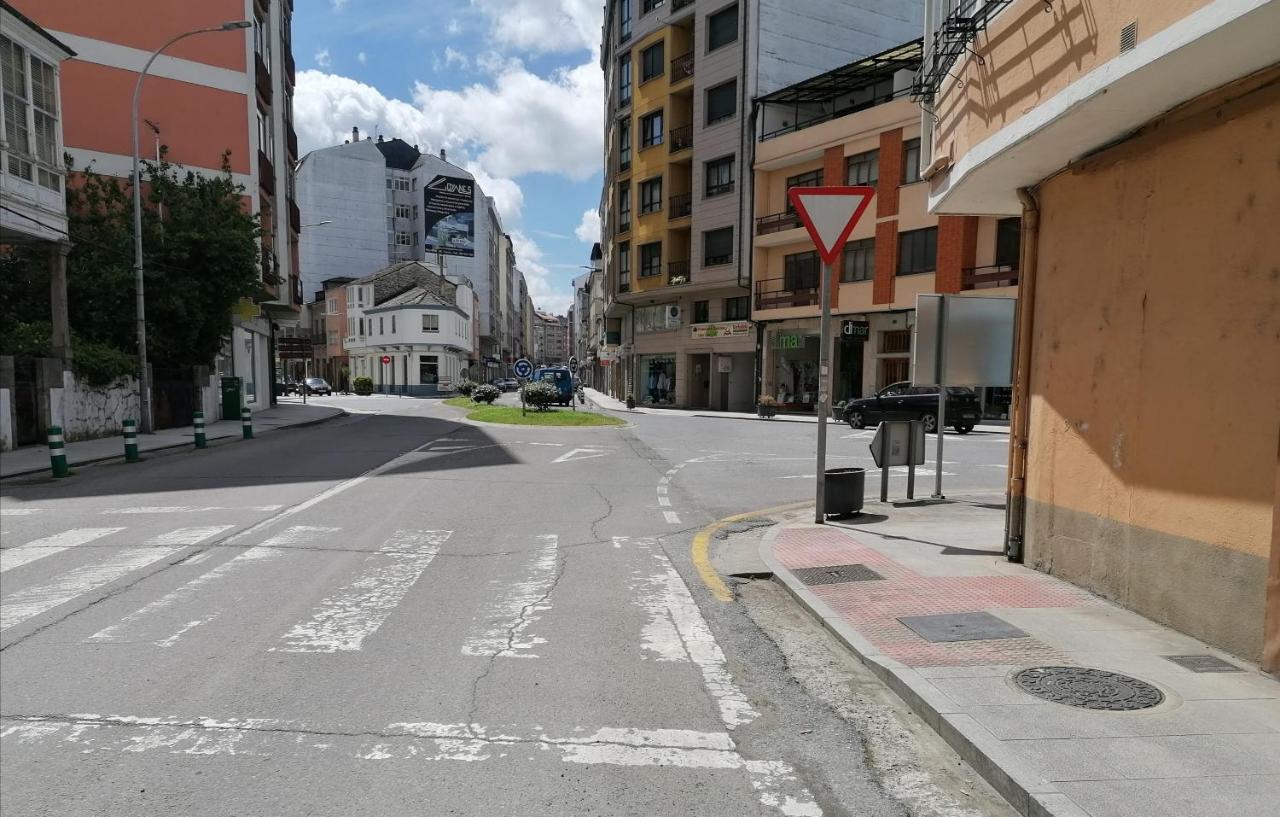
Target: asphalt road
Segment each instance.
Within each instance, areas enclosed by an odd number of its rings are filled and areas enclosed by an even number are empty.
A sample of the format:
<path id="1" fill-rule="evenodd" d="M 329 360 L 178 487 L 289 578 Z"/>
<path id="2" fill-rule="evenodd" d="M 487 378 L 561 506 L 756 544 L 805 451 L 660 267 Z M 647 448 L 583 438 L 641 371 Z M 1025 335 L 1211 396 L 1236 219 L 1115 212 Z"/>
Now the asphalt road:
<path id="1" fill-rule="evenodd" d="M 716 602 L 698 579 L 688 554 L 693 533 L 719 516 L 810 497 L 812 425 L 632 415 L 624 428 L 552 429 L 469 425 L 458 411 L 433 401 L 337 397 L 351 415 L 323 425 L 147 461 L 85 469 L 68 481 L 5 485 L 0 494 L 0 812 L 17 815 L 569 815 L 859 815 L 1004 813 L 962 765 L 851 663 L 767 584 L 744 587 L 736 603 Z M 1004 437 L 974 435 L 955 444 L 956 485 L 971 493 L 999 490 Z M 833 435 L 833 464 L 860 463 L 866 445 L 846 430 Z"/>

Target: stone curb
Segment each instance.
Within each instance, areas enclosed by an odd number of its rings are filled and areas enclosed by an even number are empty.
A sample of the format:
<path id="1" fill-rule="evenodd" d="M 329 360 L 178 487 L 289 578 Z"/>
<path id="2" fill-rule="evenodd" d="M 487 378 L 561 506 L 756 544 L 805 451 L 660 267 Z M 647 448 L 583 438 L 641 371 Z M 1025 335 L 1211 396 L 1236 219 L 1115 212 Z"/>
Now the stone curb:
<path id="1" fill-rule="evenodd" d="M 759 546 L 759 554 L 777 582 L 901 699 L 1021 814 L 1027 817 L 1088 817 L 1087 813 L 1051 783 L 1034 772 L 986 729 L 911 668 L 883 654 L 780 563 L 773 553 L 773 543 L 785 525 L 777 524 L 764 535 Z"/>
<path id="2" fill-rule="evenodd" d="M 270 433 L 278 431 L 312 426 L 331 421 L 340 417 L 349 416 L 345 410 L 339 409 L 337 414 L 268 429 L 260 429 L 261 433 Z M 73 461 L 68 460 L 68 467 L 86 467 L 113 461 L 122 461 L 124 456 L 123 452 L 114 454 Z M 139 455 L 144 456 L 149 453 L 168 452 L 185 447 L 193 447 L 193 440 L 176 442 L 139 450 Z M 13 472 L 0 477 L 0 482 L 24 476 L 43 473 L 49 470 L 49 465 Z M 209 436 L 208 443 L 210 447 L 231 442 L 240 442 L 244 440 L 237 432 L 217 437 Z"/>

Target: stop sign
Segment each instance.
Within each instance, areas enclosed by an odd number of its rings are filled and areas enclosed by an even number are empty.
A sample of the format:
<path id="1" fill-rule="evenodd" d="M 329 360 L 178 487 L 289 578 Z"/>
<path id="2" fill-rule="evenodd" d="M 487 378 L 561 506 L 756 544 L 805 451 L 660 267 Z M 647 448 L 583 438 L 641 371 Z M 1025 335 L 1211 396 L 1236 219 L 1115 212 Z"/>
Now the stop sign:
<path id="1" fill-rule="evenodd" d="M 385 365 L 391 363 L 391 357 L 387 355 L 381 356 L 381 363 Z"/>

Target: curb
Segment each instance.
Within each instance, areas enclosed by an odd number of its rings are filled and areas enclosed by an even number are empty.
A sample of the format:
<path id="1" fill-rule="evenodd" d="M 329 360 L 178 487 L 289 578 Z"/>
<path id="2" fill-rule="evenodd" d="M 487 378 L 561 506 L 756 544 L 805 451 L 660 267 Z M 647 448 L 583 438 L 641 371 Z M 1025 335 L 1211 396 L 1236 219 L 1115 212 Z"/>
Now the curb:
<path id="1" fill-rule="evenodd" d="M 790 595 L 840 641 L 870 670 L 896 694 L 1024 817 L 1088 817 L 1086 813 L 1053 784 L 1033 772 L 975 720 L 943 696 L 911 668 L 885 655 L 843 620 L 841 616 L 802 583 L 773 556 L 772 546 L 784 525 L 778 524 L 765 534 L 759 546 L 759 555 L 773 573 L 773 580 L 784 587 Z"/>
<path id="2" fill-rule="evenodd" d="M 345 410 L 339 409 L 338 413 L 333 415 L 270 429 L 270 431 L 263 430 L 263 434 L 317 425 L 349 415 Z M 124 459 L 123 452 L 109 455 L 74 461 L 68 461 L 68 468 L 85 467 Z M 139 451 L 140 457 L 151 453 L 171 452 L 176 449 L 193 446 L 193 441 L 183 441 L 158 446 Z M 49 466 L 44 465 L 10 473 L 0 477 L 0 482 L 20 477 L 43 473 L 49 470 Z M 232 442 L 241 442 L 243 438 L 234 434 L 230 434 L 220 437 L 209 437 L 208 443 L 211 447 Z"/>

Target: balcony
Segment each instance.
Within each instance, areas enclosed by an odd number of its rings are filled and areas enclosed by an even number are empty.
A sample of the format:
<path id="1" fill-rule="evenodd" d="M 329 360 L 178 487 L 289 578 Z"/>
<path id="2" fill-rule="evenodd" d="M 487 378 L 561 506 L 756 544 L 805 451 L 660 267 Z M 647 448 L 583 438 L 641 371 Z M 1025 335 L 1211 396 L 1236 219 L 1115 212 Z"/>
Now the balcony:
<path id="1" fill-rule="evenodd" d="M 631 291 L 630 276 L 630 272 L 625 273 L 621 273 L 618 282 L 618 286 L 617 290 L 619 294 L 626 294 Z"/>
<path id="2" fill-rule="evenodd" d="M 685 193 L 670 196 L 668 205 L 669 209 L 668 216 L 669 219 L 675 219 L 689 217 L 692 211 L 692 197 L 691 193 Z"/>
<path id="3" fill-rule="evenodd" d="M 269 194 L 274 195 L 275 191 L 275 175 L 273 163 L 264 151 L 259 150 L 258 154 L 259 186 Z"/>
<path id="4" fill-rule="evenodd" d="M 288 124 L 286 139 L 289 151 L 290 158 L 296 161 L 298 157 L 298 144 L 296 132 L 291 124 Z"/>
<path id="5" fill-rule="evenodd" d="M 691 148 L 693 144 L 693 133 L 692 124 L 672 129 L 670 133 L 669 151 L 673 154 Z"/>
<path id="6" fill-rule="evenodd" d="M 670 77 L 670 84 L 674 85 L 686 79 L 693 78 L 695 62 L 693 51 L 672 59 L 670 65 L 671 70 Z"/>
<path id="7" fill-rule="evenodd" d="M 756 235 L 765 235 L 801 227 L 803 223 L 796 212 L 783 212 L 756 218 Z"/>
<path id="8" fill-rule="evenodd" d="M 263 102 L 269 105 L 272 99 L 272 86 L 270 74 L 268 68 L 261 55 L 255 52 L 255 83 L 258 95 Z"/>
<path id="9" fill-rule="evenodd" d="M 798 281 L 793 278 L 775 278 L 756 281 L 754 288 L 754 307 L 758 310 L 814 306 L 820 303 L 820 286 L 803 286 L 804 281 Z"/>
<path id="10" fill-rule="evenodd" d="M 618 224 L 617 231 L 619 235 L 629 232 L 631 228 L 631 220 L 629 214 L 628 214 L 625 220 L 620 219 Z"/>
<path id="11" fill-rule="evenodd" d="M 685 260 L 668 262 L 667 284 L 672 286 L 688 284 L 691 280 L 691 267 L 690 260 Z"/>
<path id="12" fill-rule="evenodd" d="M 288 201 L 289 217 L 289 221 L 292 232 L 296 233 L 300 232 L 301 227 L 300 210 L 295 201 L 290 197 Z"/>
<path id="13" fill-rule="evenodd" d="M 269 287 L 275 287 L 280 283 L 280 279 L 278 275 L 278 261 L 270 246 L 264 246 L 261 251 L 262 278 L 262 282 Z"/>
<path id="14" fill-rule="evenodd" d="M 961 290 L 970 290 L 993 287 L 1014 286 L 1018 284 L 1018 269 L 1016 265 L 1003 265 L 998 264 L 979 267 L 969 267 L 962 270 Z"/>
<path id="15" fill-rule="evenodd" d="M 302 281 L 299 276 L 291 276 L 291 287 L 293 299 L 293 303 L 301 306 L 304 302 L 304 297 Z"/>
<path id="16" fill-rule="evenodd" d="M 673 13 L 693 4 L 696 0 L 672 0 L 672 11 Z"/>
<path id="17" fill-rule="evenodd" d="M 282 49 L 284 65 L 287 78 L 291 87 L 296 86 L 296 79 L 295 75 L 296 71 L 294 58 L 291 52 L 291 48 L 286 43 L 286 47 Z"/>

